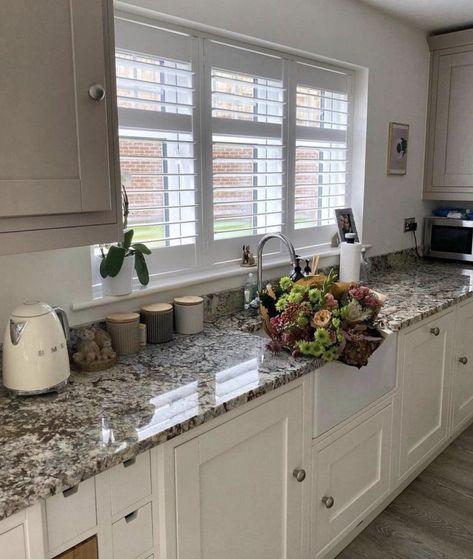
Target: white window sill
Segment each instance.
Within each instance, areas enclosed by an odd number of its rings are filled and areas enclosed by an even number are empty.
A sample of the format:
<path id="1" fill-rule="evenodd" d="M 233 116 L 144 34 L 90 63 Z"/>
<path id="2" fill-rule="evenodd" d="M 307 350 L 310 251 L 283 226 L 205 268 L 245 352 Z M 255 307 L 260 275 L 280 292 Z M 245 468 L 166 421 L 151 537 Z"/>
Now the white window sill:
<path id="1" fill-rule="evenodd" d="M 91 300 L 71 304 L 72 311 L 80 311 L 144 297 L 157 293 L 161 294 L 190 286 L 238 276 L 244 276 L 251 272 L 256 273 L 256 266 L 251 268 L 242 267 L 235 263 L 231 263 L 221 267 L 188 273 L 184 273 L 178 276 L 163 278 L 150 283 L 145 287 L 139 287 L 127 296 L 106 296 L 99 294 Z M 263 271 L 282 267 L 289 264 L 288 255 L 284 254 L 276 257 L 267 256 L 264 260 Z M 334 265 L 333 260 L 338 258 L 341 249 L 337 247 L 318 253 L 320 257 L 319 269 L 329 265 Z M 314 250 L 309 249 L 305 250 L 301 249 L 297 252 L 302 259 L 314 256 Z M 364 244 L 362 248 L 369 249 L 372 245 Z"/>

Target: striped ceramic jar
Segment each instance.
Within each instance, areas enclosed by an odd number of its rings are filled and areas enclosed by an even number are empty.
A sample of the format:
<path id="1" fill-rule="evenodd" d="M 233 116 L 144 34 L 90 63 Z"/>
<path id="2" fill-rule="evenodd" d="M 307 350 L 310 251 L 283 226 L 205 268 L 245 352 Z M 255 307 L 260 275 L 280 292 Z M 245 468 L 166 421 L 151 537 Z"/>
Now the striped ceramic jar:
<path id="1" fill-rule="evenodd" d="M 164 303 L 157 303 L 144 306 L 141 309 L 141 321 L 146 324 L 147 336 L 147 342 L 151 344 L 164 343 L 173 339 L 173 309 L 172 305 Z"/>

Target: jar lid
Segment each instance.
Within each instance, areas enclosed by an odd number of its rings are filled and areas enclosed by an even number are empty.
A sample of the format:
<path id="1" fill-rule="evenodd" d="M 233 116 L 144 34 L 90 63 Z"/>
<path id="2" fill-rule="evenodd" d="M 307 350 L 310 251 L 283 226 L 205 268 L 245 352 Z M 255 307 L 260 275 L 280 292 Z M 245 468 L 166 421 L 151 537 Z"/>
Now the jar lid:
<path id="1" fill-rule="evenodd" d="M 106 317 L 106 321 L 112 323 L 129 323 L 134 322 L 139 320 L 139 313 L 112 313 Z"/>
<path id="2" fill-rule="evenodd" d="M 199 296 L 181 296 L 183 297 L 178 297 L 174 298 L 174 303 L 178 305 L 189 306 L 201 304 L 203 302 L 203 298 Z"/>
<path id="3" fill-rule="evenodd" d="M 142 313 L 157 314 L 164 314 L 172 311 L 172 305 L 167 303 L 155 303 L 157 304 L 152 304 L 146 305 L 141 308 Z"/>

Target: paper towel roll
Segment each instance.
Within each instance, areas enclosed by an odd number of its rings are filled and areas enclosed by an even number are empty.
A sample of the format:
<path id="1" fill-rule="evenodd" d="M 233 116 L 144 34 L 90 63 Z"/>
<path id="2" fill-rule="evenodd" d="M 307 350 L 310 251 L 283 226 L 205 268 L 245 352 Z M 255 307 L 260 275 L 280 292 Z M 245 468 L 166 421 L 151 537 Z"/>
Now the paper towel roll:
<path id="1" fill-rule="evenodd" d="M 361 251 L 362 247 L 362 243 L 352 243 L 342 242 L 340 246 L 341 247 L 340 258 L 340 281 L 359 281 L 360 273 Z"/>

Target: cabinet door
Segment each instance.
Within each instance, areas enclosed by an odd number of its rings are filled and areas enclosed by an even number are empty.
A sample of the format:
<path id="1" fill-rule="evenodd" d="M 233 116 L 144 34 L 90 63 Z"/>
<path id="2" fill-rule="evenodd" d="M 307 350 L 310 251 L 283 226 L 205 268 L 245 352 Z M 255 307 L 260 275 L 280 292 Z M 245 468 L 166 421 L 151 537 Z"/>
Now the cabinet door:
<path id="1" fill-rule="evenodd" d="M 400 473 L 401 477 L 422 461 L 426 456 L 445 440 L 448 434 L 448 406 L 450 382 L 450 368 L 453 314 L 450 313 L 439 318 L 427 321 L 414 330 L 404 334 L 400 359 L 402 382 L 400 451 Z"/>
<path id="2" fill-rule="evenodd" d="M 447 187 L 443 190 L 461 191 L 462 187 L 467 193 L 473 186 L 473 69 L 473 50 L 465 52 L 437 56 L 438 72 L 436 99 L 436 106 L 430 109 L 434 111 L 435 124 L 433 158 L 432 187 Z"/>
<path id="3" fill-rule="evenodd" d="M 2 0 L 0 11 L 0 73 L 2 77 L 0 92 L 0 218 L 5 218 L 105 211 L 112 209 L 112 193 L 109 160 L 109 141 L 107 104 L 113 100 L 106 75 L 105 49 L 108 0 Z M 105 88 L 105 99 L 95 101 L 89 94 L 89 88 L 96 83 Z"/>
<path id="4" fill-rule="evenodd" d="M 453 372 L 454 376 L 453 381 L 453 431 L 473 417 L 473 302 L 469 303 L 457 308 L 455 338 L 456 347 L 453 361 L 454 365 Z"/>
<path id="5" fill-rule="evenodd" d="M 340 539 L 375 506 L 389 493 L 392 420 L 392 403 L 388 406 L 322 449 L 314 448 L 313 465 L 313 536 L 317 557 L 326 552 L 328 547 L 333 545 Z"/>
<path id="6" fill-rule="evenodd" d="M 303 438 L 302 413 L 302 388 L 299 387 L 232 420 L 176 448 L 175 455 L 177 540 L 177 556 L 181 559 L 296 559 L 301 558 L 302 534 L 302 491 L 305 484 L 293 478 L 293 469 L 302 467 Z"/>
<path id="7" fill-rule="evenodd" d="M 24 526 L 21 524 L 1 534 L 0 535 L 0 559 L 26 559 L 27 557 Z"/>

